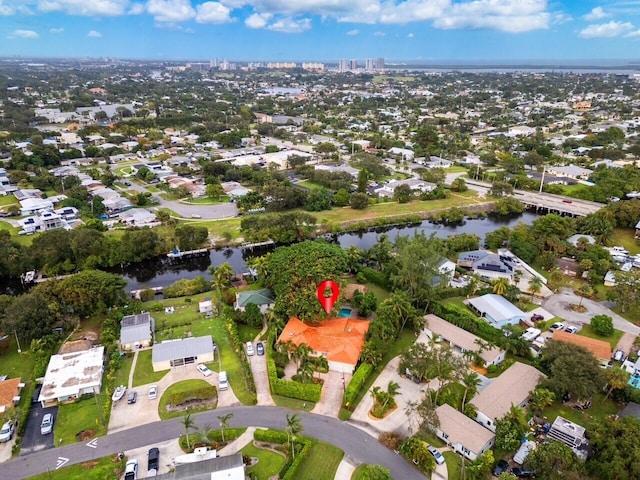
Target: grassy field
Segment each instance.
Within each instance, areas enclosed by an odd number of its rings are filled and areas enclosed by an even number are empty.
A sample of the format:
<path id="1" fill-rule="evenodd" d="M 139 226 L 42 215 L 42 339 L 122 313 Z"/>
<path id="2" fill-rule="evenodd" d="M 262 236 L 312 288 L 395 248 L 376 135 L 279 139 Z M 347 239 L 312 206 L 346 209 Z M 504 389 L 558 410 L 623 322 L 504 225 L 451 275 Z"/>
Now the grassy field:
<path id="1" fill-rule="evenodd" d="M 374 284 L 370 283 L 363 284 L 366 286 L 368 292 L 373 292 L 380 303 L 385 300 L 389 297 L 391 293 L 387 290 Z M 353 277 L 348 279 L 348 283 L 354 284 L 358 283 L 355 277 Z"/>
<path id="2" fill-rule="evenodd" d="M 288 397 L 284 397 L 277 395 L 272 395 L 273 400 L 276 405 L 281 407 L 288 408 L 296 410 L 300 410 L 311 411 L 315 407 L 315 403 L 311 402 L 306 402 L 302 400 L 297 399 Z"/>
<path id="3" fill-rule="evenodd" d="M 598 394 L 592 401 L 592 405 L 589 409 L 579 411 L 564 405 L 560 402 L 556 402 L 543 412 L 545 418 L 551 423 L 555 420 L 557 416 L 561 416 L 573 422 L 588 428 L 595 421 L 618 413 L 622 407 L 611 399 L 604 400 L 604 394 Z"/>
<path id="4" fill-rule="evenodd" d="M 296 480 L 333 480 L 337 469 L 344 455 L 343 451 L 332 445 L 317 441 L 314 444 L 309 454 L 296 471 Z"/>
<path id="5" fill-rule="evenodd" d="M 242 342 L 253 341 L 260 332 L 262 328 L 251 327 L 247 325 L 239 324 L 238 327 L 238 333 Z"/>
<path id="6" fill-rule="evenodd" d="M 116 457 L 107 456 L 101 458 L 67 467 L 64 467 L 59 470 L 50 470 L 46 473 L 41 474 L 30 478 L 30 480 L 116 480 L 120 478 L 124 468 L 124 461 L 118 461 Z"/>
<path id="7" fill-rule="evenodd" d="M 324 188 L 323 186 L 317 183 L 313 182 L 309 180 L 305 180 L 298 182 L 297 185 L 310 189 L 319 189 Z"/>
<path id="8" fill-rule="evenodd" d="M 152 354 L 152 349 L 147 350 L 142 350 L 138 352 L 138 357 L 133 379 L 133 387 L 157 382 L 168 373 L 167 371 L 155 372 L 154 373 L 151 360 Z M 126 385 L 128 382 L 128 377 L 125 383 Z"/>
<path id="9" fill-rule="evenodd" d="M 159 301 L 153 301 L 146 304 L 148 309 L 152 304 L 160 303 L 164 306 L 174 306 L 175 313 L 167 314 L 162 311 L 153 313 L 158 331 L 156 333 L 157 341 L 186 337 L 188 333 L 193 336 L 211 335 L 218 346 L 218 351 L 221 356 L 222 369 L 227 372 L 232 389 L 239 400 L 246 405 L 254 405 L 256 401 L 255 395 L 248 391 L 244 383 L 241 363 L 237 355 L 233 350 L 228 334 L 225 329 L 222 318 L 218 317 L 207 319 L 201 314 L 196 312 L 197 300 L 205 296 L 211 296 L 206 293 L 190 297 L 191 303 L 185 303 L 185 298 L 175 299 L 164 299 Z M 212 370 L 219 371 L 218 362 L 207 364 Z M 147 365 L 151 365 L 150 358 Z"/>
<path id="10" fill-rule="evenodd" d="M 221 195 L 219 199 L 215 197 L 215 199 L 207 197 L 191 198 L 182 201 L 180 202 L 189 205 L 212 205 L 226 203 L 230 202 L 230 197 L 225 195 Z"/>
<path id="11" fill-rule="evenodd" d="M 615 228 L 612 237 L 610 241 L 610 245 L 621 246 L 628 250 L 631 255 L 634 255 L 640 253 L 640 246 L 635 238 L 635 231 L 632 229 Z"/>
<path id="12" fill-rule="evenodd" d="M 6 207 L 10 205 L 18 205 L 18 201 L 17 201 L 15 196 L 11 195 L 7 195 L 3 196 L 0 196 L 0 207 Z"/>
<path id="13" fill-rule="evenodd" d="M 133 354 L 129 353 L 121 359 L 121 366 L 117 371 L 112 384 L 114 388 L 120 385 L 128 386 L 128 382 L 129 376 L 133 361 Z"/>
<path id="14" fill-rule="evenodd" d="M 186 380 L 178 382 L 170 386 L 161 396 L 158 409 L 160 417 L 163 421 L 170 418 L 182 417 L 187 413 L 195 413 L 203 411 L 215 409 L 215 405 L 202 406 L 194 407 L 190 407 L 184 410 L 174 411 L 167 411 L 166 408 L 172 395 L 178 393 L 186 392 L 200 388 L 206 387 L 210 387 L 214 390 L 218 391 L 204 380 L 196 379 L 198 380 Z"/>
<path id="15" fill-rule="evenodd" d="M 610 343 L 612 350 L 614 350 L 618 343 L 624 332 L 619 330 L 615 329 L 613 335 L 606 337 L 601 336 L 596 334 L 593 330 L 590 325 L 584 325 L 582 329 L 577 333 L 580 335 L 591 338 L 606 341 Z"/>
<path id="16" fill-rule="evenodd" d="M 448 480 L 458 480 L 462 478 L 462 463 L 461 456 L 451 451 L 443 452 L 443 456 L 445 457 L 448 473 Z"/>
<path id="17" fill-rule="evenodd" d="M 107 434 L 108 420 L 110 419 L 104 417 L 106 409 L 112 399 L 105 393 L 94 397 L 81 400 L 73 403 L 60 405 L 58 411 L 54 426 L 54 433 L 56 441 L 56 445 L 66 445 L 77 441 L 76 435 L 86 430 L 94 430 L 95 434 L 91 436 L 91 438 Z"/>
<path id="18" fill-rule="evenodd" d="M 259 448 L 250 443 L 241 450 L 242 454 L 251 457 L 258 458 L 258 463 L 250 468 L 246 469 L 246 474 L 251 476 L 257 480 L 268 480 L 273 476 L 278 475 L 286 460 L 285 456 L 270 450 Z"/>
<path id="19" fill-rule="evenodd" d="M 31 379 L 33 375 L 34 358 L 29 351 L 22 350 L 22 354 L 18 353 L 15 338 L 12 338 L 8 349 L 1 353 L 0 354 L 0 372 L 10 378 L 20 377 L 27 380 Z"/>
<path id="20" fill-rule="evenodd" d="M 355 409 L 356 407 L 369 392 L 378 375 L 379 375 L 386 364 L 395 357 L 408 350 L 417 338 L 414 332 L 407 328 L 406 328 L 394 342 L 389 350 L 380 363 L 379 367 L 373 372 L 364 384 L 351 408 Z M 340 420 L 345 420 L 349 419 L 351 415 L 351 411 L 341 408 L 339 415 Z"/>

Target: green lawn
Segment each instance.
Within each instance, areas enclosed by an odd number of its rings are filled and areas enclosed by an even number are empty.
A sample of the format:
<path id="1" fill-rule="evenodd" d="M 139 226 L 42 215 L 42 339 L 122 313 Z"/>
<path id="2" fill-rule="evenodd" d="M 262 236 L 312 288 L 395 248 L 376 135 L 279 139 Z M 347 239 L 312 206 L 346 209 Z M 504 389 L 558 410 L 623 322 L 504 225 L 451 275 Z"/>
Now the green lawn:
<path id="1" fill-rule="evenodd" d="M 434 434 L 426 431 L 422 431 L 417 434 L 419 438 L 426 442 L 430 445 L 440 448 L 445 446 L 445 443 Z"/>
<path id="2" fill-rule="evenodd" d="M 461 456 L 451 451 L 447 451 L 442 454 L 445 458 L 448 471 L 448 480 L 459 480 L 463 477 L 461 475 L 462 469 L 462 463 Z"/>
<path id="3" fill-rule="evenodd" d="M 0 354 L 0 373 L 7 376 L 9 378 L 14 378 L 19 377 L 27 380 L 31 379 L 33 375 L 34 359 L 29 350 L 22 350 L 21 355 L 17 350 L 17 345 L 14 336 L 10 342 L 9 348 Z M 21 344 L 21 347 L 27 347 Z"/>
<path id="4" fill-rule="evenodd" d="M 175 306 L 175 314 L 165 314 L 164 310 L 153 313 L 157 328 L 156 336 L 158 341 L 174 338 L 184 338 L 189 333 L 193 336 L 211 335 L 218 346 L 218 351 L 221 355 L 222 370 L 226 371 L 232 388 L 237 398 L 245 405 L 255 405 L 257 396 L 247 390 L 243 377 L 243 371 L 239 358 L 232 348 L 228 334 L 224 328 L 222 317 L 207 319 L 195 310 L 198 299 L 212 294 L 205 293 L 191 297 L 191 302 L 185 304 L 185 298 L 173 299 L 164 299 L 159 302 L 155 301 L 146 303 L 147 306 L 160 302 L 163 306 Z M 216 362 L 207 365 L 216 372 L 220 370 L 216 355 Z M 152 365 L 149 358 L 148 366 Z M 138 373 L 138 368 L 136 368 L 136 376 Z"/>
<path id="5" fill-rule="evenodd" d="M 615 228 L 611 239 L 609 242 L 610 245 L 621 246 L 628 250 L 631 255 L 634 255 L 640 253 L 640 244 L 636 241 L 635 236 L 635 230 L 633 229 Z"/>
<path id="6" fill-rule="evenodd" d="M 592 329 L 590 325 L 585 324 L 581 330 L 577 333 L 580 335 L 595 339 L 606 341 L 610 343 L 612 350 L 614 350 L 618 343 L 624 332 L 619 330 L 615 329 L 613 335 L 607 337 L 603 337 L 596 334 Z"/>
<path id="7" fill-rule="evenodd" d="M 257 328 L 242 324 L 238 324 L 238 332 L 240 339 L 244 342 L 253 341 L 260 332 L 262 328 Z"/>
<path id="8" fill-rule="evenodd" d="M 317 189 L 326 188 L 321 185 L 317 183 L 312 182 L 308 180 L 304 180 L 297 183 L 297 184 L 303 187 L 305 187 L 309 189 Z"/>
<path id="9" fill-rule="evenodd" d="M 218 204 L 227 203 L 230 201 L 230 197 L 224 195 L 219 198 L 214 199 L 208 197 L 192 198 L 181 200 L 181 203 L 189 205 L 214 205 Z"/>
<path id="10" fill-rule="evenodd" d="M 551 424 L 555 420 L 557 416 L 561 416 L 575 423 L 587 428 L 596 420 L 602 419 L 610 415 L 614 415 L 618 413 L 622 407 L 610 398 L 604 403 L 604 394 L 597 394 L 592 401 L 592 405 L 589 409 L 578 411 L 569 406 L 562 405 L 562 402 L 556 402 L 551 406 L 544 410 L 543 415 Z"/>
<path id="11" fill-rule="evenodd" d="M 308 455 L 300 465 L 296 472 L 295 480 L 333 480 L 337 469 L 343 457 L 344 452 L 335 446 L 322 442 L 314 441 L 312 448 Z"/>
<path id="12" fill-rule="evenodd" d="M 311 411 L 315 406 L 315 402 L 306 402 L 302 400 L 297 399 L 288 397 L 284 397 L 277 395 L 272 395 L 273 400 L 276 405 L 281 407 L 288 408 L 296 410 L 300 410 Z"/>
<path id="13" fill-rule="evenodd" d="M 185 410 L 175 411 L 167 411 L 166 408 L 172 395 L 206 387 L 210 387 L 217 391 L 217 390 L 204 380 L 197 379 L 195 380 L 184 380 L 173 384 L 163 392 L 159 402 L 159 414 L 161 419 L 165 420 L 170 418 L 181 417 L 188 413 L 193 413 L 215 409 L 215 405 L 192 407 Z"/>
<path id="14" fill-rule="evenodd" d="M 111 399 L 108 393 L 103 393 L 94 397 L 83 399 L 73 403 L 59 405 L 58 412 L 54 427 L 54 437 L 57 445 L 64 445 L 77 442 L 76 435 L 81 432 L 88 430 L 94 430 L 95 434 L 90 437 L 106 435 L 109 418 L 105 417 L 105 413 L 109 411 Z"/>
<path id="15" fill-rule="evenodd" d="M 243 455 L 258 458 L 258 463 L 246 470 L 246 474 L 251 475 L 256 480 L 268 480 L 279 473 L 286 461 L 286 457 L 282 454 L 269 450 L 256 447 L 251 443 L 244 447 L 241 451 Z"/>
<path id="16" fill-rule="evenodd" d="M 366 287 L 368 292 L 373 292 L 380 303 L 385 300 L 389 297 L 391 293 L 387 290 L 379 286 L 372 283 L 366 283 L 364 284 Z M 355 284 L 359 283 L 354 276 L 348 279 L 348 283 Z"/>
<path id="17" fill-rule="evenodd" d="M 18 202 L 14 195 L 6 195 L 4 196 L 0 196 L 0 207 L 4 207 L 15 204 L 18 205 Z"/>
<path id="18" fill-rule="evenodd" d="M 50 470 L 46 473 L 31 477 L 30 480 L 118 480 L 124 470 L 125 461 L 118 461 L 116 457 L 107 456 L 95 460 L 77 464 L 68 467 L 64 467 L 59 470 Z"/>
<path id="19" fill-rule="evenodd" d="M 113 388 L 122 385 L 128 386 L 128 382 L 130 371 L 132 366 L 133 358 L 133 353 L 127 353 L 121 360 L 121 366 L 117 371 L 112 383 Z"/>
<path id="20" fill-rule="evenodd" d="M 351 407 L 354 411 L 356 407 L 368 393 L 377 377 L 388 362 L 395 357 L 408 350 L 417 338 L 414 332 L 408 328 L 405 328 L 401 333 L 397 340 L 395 340 L 390 349 L 383 358 L 378 367 L 370 376 L 364 384 L 358 395 L 353 403 Z M 341 408 L 339 415 L 340 420 L 345 420 L 349 419 L 352 412 L 344 408 Z"/>
<path id="21" fill-rule="evenodd" d="M 142 350 L 138 352 L 138 357 L 133 379 L 133 387 L 144 385 L 151 383 L 156 383 L 166 375 L 168 371 L 153 372 L 153 369 L 151 360 L 152 354 L 152 349 L 147 350 Z M 128 383 L 128 376 L 125 384 L 126 386 Z"/>

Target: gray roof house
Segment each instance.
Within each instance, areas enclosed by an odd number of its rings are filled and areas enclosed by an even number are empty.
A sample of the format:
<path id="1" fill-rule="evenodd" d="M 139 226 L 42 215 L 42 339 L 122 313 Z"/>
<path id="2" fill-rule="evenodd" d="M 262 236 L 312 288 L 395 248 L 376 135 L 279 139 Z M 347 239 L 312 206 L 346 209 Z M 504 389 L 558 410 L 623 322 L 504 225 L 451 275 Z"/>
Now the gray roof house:
<path id="1" fill-rule="evenodd" d="M 518 323 L 526 318 L 526 314 L 499 294 L 487 294 L 480 297 L 473 298 L 468 301 L 468 305 L 472 308 L 491 325 L 496 328 L 501 328 L 507 325 L 513 325 Z"/>
<path id="2" fill-rule="evenodd" d="M 153 333 L 155 330 L 155 322 L 148 312 L 139 314 L 126 316 L 121 320 L 120 345 L 123 350 L 131 350 L 138 347 L 147 347 L 151 345 L 153 338 Z"/>
<path id="3" fill-rule="evenodd" d="M 201 461 L 176 465 L 173 471 L 166 474 L 154 477 L 158 480 L 245 480 L 245 469 L 242 454 L 239 452 L 234 454 L 212 458 Z"/>
<path id="4" fill-rule="evenodd" d="M 245 311 L 247 305 L 252 303 L 258 306 L 263 314 L 265 313 L 267 309 L 272 307 L 274 303 L 273 293 L 268 289 L 261 289 L 257 290 L 251 290 L 239 292 L 236 293 L 236 300 L 234 306 L 235 310 Z"/>
<path id="5" fill-rule="evenodd" d="M 462 413 L 447 404 L 443 404 L 436 409 L 436 413 L 438 417 L 440 424 L 436 431 L 437 436 L 448 444 L 452 450 L 462 455 L 471 460 L 474 460 L 492 447 L 495 439 L 494 433 L 475 422 Z"/>
<path id="6" fill-rule="evenodd" d="M 513 260 L 513 257 L 506 255 L 502 255 L 485 250 L 473 250 L 459 253 L 457 263 L 459 267 L 469 268 L 480 277 L 491 280 L 499 278 L 511 278 L 518 266 Z"/>
<path id="7" fill-rule="evenodd" d="M 212 362 L 216 347 L 211 336 L 207 335 L 199 337 L 191 337 L 182 339 L 170 340 L 154 344 L 152 352 L 152 364 L 154 371 L 158 371 L 167 370 L 173 367 L 191 364 Z"/>

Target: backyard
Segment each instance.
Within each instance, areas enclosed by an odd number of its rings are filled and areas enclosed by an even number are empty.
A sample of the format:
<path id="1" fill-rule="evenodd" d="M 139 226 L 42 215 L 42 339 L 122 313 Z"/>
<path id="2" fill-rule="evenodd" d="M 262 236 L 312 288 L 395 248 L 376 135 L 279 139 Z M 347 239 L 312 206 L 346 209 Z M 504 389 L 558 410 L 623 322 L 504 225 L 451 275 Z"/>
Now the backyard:
<path id="1" fill-rule="evenodd" d="M 335 446 L 319 441 L 315 441 L 308 455 L 300 465 L 296 471 L 295 480 L 333 480 L 337 469 L 345 453 Z"/>
<path id="2" fill-rule="evenodd" d="M 167 371 L 154 372 L 152 365 L 152 352 L 151 348 L 146 350 L 142 350 L 138 352 L 138 357 L 133 379 L 133 387 L 135 387 L 152 383 L 156 383 L 166 375 Z M 128 385 L 128 375 L 123 384 Z"/>
<path id="3" fill-rule="evenodd" d="M 612 335 L 604 337 L 599 335 L 595 333 L 590 325 L 585 324 L 579 332 L 579 335 L 608 342 L 610 343 L 612 350 L 616 350 L 615 349 L 618 343 L 624 332 L 614 329 L 614 333 Z"/>
<path id="4" fill-rule="evenodd" d="M 286 461 L 286 457 L 282 454 L 269 449 L 259 448 L 252 443 L 250 443 L 241 450 L 242 454 L 247 456 L 256 458 L 258 459 L 258 463 L 246 469 L 246 474 L 251 475 L 257 480 L 268 480 L 279 473 Z"/>

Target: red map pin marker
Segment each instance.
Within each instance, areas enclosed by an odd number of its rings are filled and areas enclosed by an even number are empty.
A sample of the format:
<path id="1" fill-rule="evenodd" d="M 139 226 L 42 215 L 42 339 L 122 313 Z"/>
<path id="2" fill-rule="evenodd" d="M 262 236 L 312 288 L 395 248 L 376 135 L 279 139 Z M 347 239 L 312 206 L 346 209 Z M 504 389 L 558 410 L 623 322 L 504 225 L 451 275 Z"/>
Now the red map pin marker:
<path id="1" fill-rule="evenodd" d="M 325 311 L 329 313 L 336 302 L 339 296 L 339 288 L 337 284 L 333 281 L 329 280 L 325 280 L 318 285 L 317 292 L 317 297 L 319 302 Z M 325 291 L 330 288 L 332 293 L 330 297 L 325 297 Z"/>

